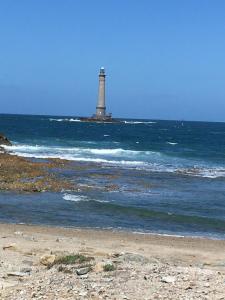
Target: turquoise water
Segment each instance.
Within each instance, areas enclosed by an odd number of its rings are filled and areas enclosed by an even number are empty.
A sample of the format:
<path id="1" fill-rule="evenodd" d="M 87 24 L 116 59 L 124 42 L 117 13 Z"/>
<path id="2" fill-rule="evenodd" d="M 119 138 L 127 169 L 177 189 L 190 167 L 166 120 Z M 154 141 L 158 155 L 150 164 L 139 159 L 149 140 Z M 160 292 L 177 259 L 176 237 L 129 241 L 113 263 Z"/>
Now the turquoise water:
<path id="1" fill-rule="evenodd" d="M 50 157 L 62 158 L 71 160 L 73 164 L 87 167 L 78 173 L 67 169 L 63 175 L 73 182 L 82 186 L 97 187 L 89 191 L 73 193 L 69 191 L 58 193 L 44 193 L 32 195 L 16 194 L 1 192 L 0 197 L 0 221 L 9 222 L 43 224 L 62 226 L 70 226 L 119 229 L 143 232 L 151 232 L 180 235 L 207 236 L 224 238 L 225 228 L 225 123 L 218 123 L 148 120 L 125 120 L 121 123 L 111 124 L 100 124 L 79 122 L 78 118 L 71 117 L 0 115 L 0 129 L 15 144 L 7 149 L 20 156 L 41 159 L 46 159 Z M 102 187 L 111 184 L 118 186 L 115 190 L 106 192 Z M 101 176 L 89 176 L 90 172 L 99 175 L 105 173 L 104 181 Z"/>

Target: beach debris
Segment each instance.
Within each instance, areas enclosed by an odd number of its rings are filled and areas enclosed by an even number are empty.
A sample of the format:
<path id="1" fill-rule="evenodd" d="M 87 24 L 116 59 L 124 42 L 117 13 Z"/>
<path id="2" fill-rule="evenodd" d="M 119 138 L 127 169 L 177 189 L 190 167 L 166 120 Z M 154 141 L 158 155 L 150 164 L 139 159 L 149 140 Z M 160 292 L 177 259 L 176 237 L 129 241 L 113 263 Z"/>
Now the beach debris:
<path id="1" fill-rule="evenodd" d="M 56 260 L 56 256 L 55 255 L 51 255 L 47 254 L 47 255 L 42 256 L 40 260 L 40 263 L 43 265 L 48 266 L 54 264 L 55 260 Z"/>
<path id="2" fill-rule="evenodd" d="M 78 276 L 87 274 L 87 273 L 91 271 L 91 267 L 89 266 L 87 267 L 76 269 L 76 273 Z"/>
<path id="3" fill-rule="evenodd" d="M 11 244 L 3 246 L 3 250 L 16 250 L 16 244 L 14 243 L 12 244 Z"/>
<path id="4" fill-rule="evenodd" d="M 174 284 L 176 280 L 176 278 L 172 276 L 165 276 L 161 278 L 161 282 L 166 283 L 170 283 Z"/>

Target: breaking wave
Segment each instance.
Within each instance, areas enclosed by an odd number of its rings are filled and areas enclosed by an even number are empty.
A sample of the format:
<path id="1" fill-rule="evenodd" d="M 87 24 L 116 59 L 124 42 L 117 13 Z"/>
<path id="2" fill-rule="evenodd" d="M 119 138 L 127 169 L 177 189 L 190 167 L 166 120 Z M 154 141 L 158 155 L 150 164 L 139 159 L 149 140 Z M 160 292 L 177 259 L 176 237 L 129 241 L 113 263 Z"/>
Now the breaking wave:
<path id="1" fill-rule="evenodd" d="M 58 118 L 60 119 L 50 118 L 49 121 L 64 122 L 81 122 L 80 119 L 76 119 L 70 118 L 71 119 L 65 118 L 60 118 L 62 119 Z"/>
<path id="2" fill-rule="evenodd" d="M 110 201 L 103 200 L 91 199 L 90 199 L 86 196 L 80 195 L 68 194 L 64 194 L 63 197 L 63 199 L 67 201 L 78 202 L 86 202 L 93 201 L 102 203 L 106 203 Z"/>
<path id="3" fill-rule="evenodd" d="M 168 144 L 173 145 L 177 145 L 179 143 L 175 142 L 165 142 Z"/>
<path id="4" fill-rule="evenodd" d="M 161 172 L 174 173 L 186 176 L 195 176 L 211 178 L 225 177 L 225 168 L 215 165 L 209 165 L 204 162 L 201 162 L 179 157 L 168 156 L 159 152 L 149 151 L 126 150 L 121 148 L 105 149 L 78 147 L 70 147 L 48 146 L 32 145 L 19 144 L 11 146 L 5 146 L 5 149 L 11 152 L 11 154 L 25 157 L 45 159 L 52 158 L 64 159 L 74 161 L 96 163 L 123 168 L 132 168 L 154 172 Z"/>
<path id="5" fill-rule="evenodd" d="M 150 121 L 122 121 L 126 124 L 154 124 L 158 122 Z"/>

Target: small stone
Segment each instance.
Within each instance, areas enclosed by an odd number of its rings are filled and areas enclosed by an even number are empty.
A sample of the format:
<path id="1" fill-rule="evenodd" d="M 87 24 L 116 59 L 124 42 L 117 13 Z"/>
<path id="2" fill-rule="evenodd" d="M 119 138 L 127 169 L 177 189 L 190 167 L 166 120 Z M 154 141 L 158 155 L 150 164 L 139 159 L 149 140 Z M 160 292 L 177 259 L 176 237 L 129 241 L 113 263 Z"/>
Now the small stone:
<path id="1" fill-rule="evenodd" d="M 21 272 L 11 272 L 7 273 L 7 276 L 11 276 L 22 277 L 27 276 L 27 273 Z"/>
<path id="2" fill-rule="evenodd" d="M 81 276 L 79 275 L 84 275 L 88 273 L 89 271 L 90 273 L 91 268 L 89 267 L 83 267 L 85 268 L 76 269 L 76 270 L 77 275 Z"/>
<path id="3" fill-rule="evenodd" d="M 171 276 L 164 276 L 166 277 L 162 277 L 161 282 L 168 283 L 175 283 L 176 279 L 175 277 Z"/>

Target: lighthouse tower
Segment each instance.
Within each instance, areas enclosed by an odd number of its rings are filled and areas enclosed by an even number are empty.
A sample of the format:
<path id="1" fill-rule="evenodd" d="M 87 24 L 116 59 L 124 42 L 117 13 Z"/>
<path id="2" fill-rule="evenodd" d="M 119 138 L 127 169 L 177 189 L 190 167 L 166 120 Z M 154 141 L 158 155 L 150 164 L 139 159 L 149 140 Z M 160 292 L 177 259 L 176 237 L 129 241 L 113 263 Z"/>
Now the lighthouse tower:
<path id="1" fill-rule="evenodd" d="M 105 80 L 106 74 L 105 76 L 105 71 L 104 67 L 102 67 L 100 68 L 99 79 L 99 89 L 98 100 L 96 110 L 96 118 L 99 119 L 104 119 L 106 116 L 105 96 Z"/>
<path id="2" fill-rule="evenodd" d="M 98 99 L 96 109 L 96 113 L 94 114 L 90 117 L 80 117 L 80 121 L 87 122 L 93 122 L 102 123 L 100 122 L 116 123 L 121 122 L 117 119 L 113 119 L 111 113 L 107 114 L 106 114 L 105 95 L 105 80 L 106 74 L 105 76 L 105 71 L 104 67 L 102 67 L 100 68 L 99 77 L 99 84 Z"/>

